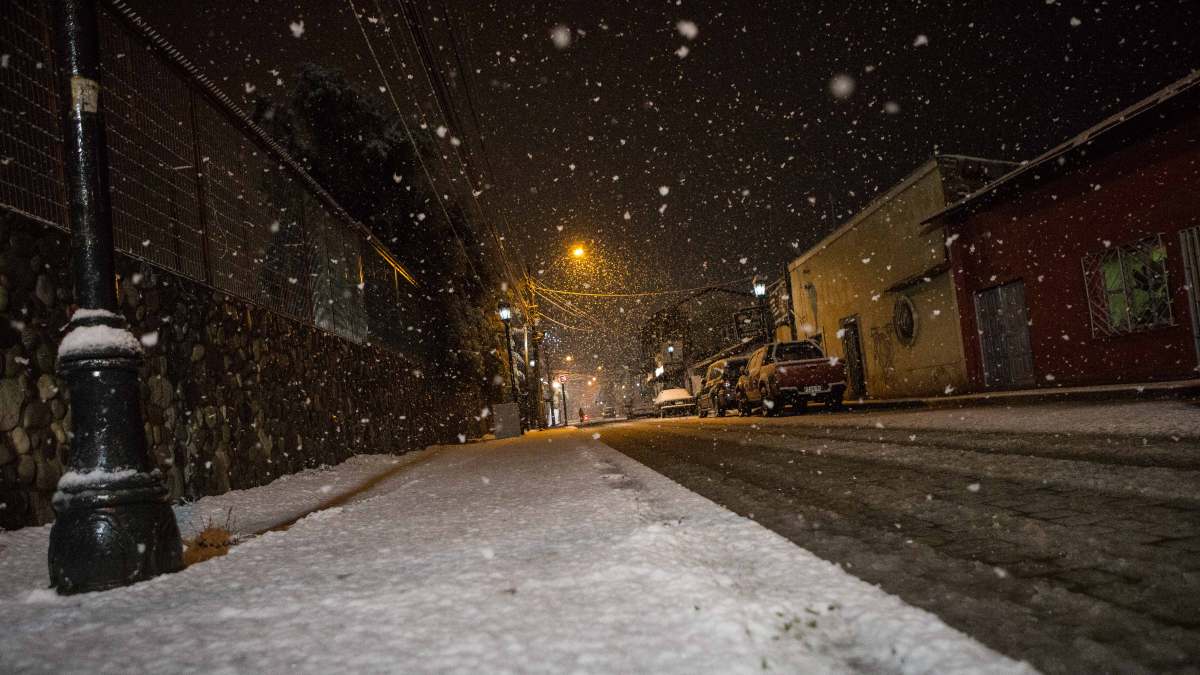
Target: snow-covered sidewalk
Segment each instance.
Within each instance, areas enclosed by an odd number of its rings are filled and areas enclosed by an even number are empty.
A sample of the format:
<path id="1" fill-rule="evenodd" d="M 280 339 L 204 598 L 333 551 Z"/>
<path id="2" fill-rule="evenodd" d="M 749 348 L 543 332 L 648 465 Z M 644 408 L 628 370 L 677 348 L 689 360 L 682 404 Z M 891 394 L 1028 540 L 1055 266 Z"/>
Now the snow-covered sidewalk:
<path id="1" fill-rule="evenodd" d="M 1030 672 L 937 620 L 676 484 L 580 432 L 545 432 L 507 441 L 432 449 L 402 458 L 360 457 L 332 470 L 309 472 L 262 487 L 201 501 L 189 518 L 223 520 L 228 508 L 246 532 L 306 511 L 373 474 L 391 470 L 396 474 L 345 505 L 315 512 L 283 532 L 270 532 L 237 546 L 230 554 L 133 587 L 63 599 L 44 589 L 46 527 L 0 534 L 0 671 L 143 672 L 215 671 L 232 672 L 763 672 Z"/>

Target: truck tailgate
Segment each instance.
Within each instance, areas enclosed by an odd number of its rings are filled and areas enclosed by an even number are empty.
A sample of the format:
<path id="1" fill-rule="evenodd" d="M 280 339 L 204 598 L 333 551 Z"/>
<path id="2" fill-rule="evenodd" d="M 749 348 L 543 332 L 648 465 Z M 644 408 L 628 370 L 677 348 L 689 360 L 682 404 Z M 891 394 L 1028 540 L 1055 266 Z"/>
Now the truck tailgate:
<path id="1" fill-rule="evenodd" d="M 781 363 L 776 366 L 776 380 L 779 387 L 803 387 L 815 385 L 826 385 L 845 381 L 844 366 L 827 358 Z"/>

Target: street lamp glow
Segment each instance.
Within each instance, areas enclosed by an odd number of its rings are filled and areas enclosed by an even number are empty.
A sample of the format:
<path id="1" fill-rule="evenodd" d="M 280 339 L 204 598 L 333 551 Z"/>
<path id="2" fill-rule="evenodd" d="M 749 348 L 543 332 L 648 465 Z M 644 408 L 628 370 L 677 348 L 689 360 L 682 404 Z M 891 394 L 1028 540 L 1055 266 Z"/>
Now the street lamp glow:
<path id="1" fill-rule="evenodd" d="M 567 355 L 565 358 L 565 361 L 569 362 L 573 361 L 573 357 L 571 355 Z"/>
<path id="2" fill-rule="evenodd" d="M 571 255 L 576 258 L 582 258 L 586 253 L 585 248 L 581 245 L 576 245 L 571 251 Z"/>
<path id="3" fill-rule="evenodd" d="M 499 318 L 506 323 L 510 321 L 512 317 L 512 311 L 510 306 L 506 301 L 502 301 L 499 303 L 498 310 Z"/>
<path id="4" fill-rule="evenodd" d="M 766 296 L 767 292 L 767 288 L 765 280 L 760 277 L 755 276 L 753 280 L 753 293 L 756 298 L 762 298 Z"/>

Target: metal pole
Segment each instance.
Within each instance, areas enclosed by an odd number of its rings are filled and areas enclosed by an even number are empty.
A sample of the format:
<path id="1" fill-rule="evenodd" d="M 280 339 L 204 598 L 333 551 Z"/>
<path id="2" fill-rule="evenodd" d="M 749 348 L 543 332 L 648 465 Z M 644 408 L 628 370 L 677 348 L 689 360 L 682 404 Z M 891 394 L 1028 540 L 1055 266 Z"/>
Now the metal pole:
<path id="1" fill-rule="evenodd" d="M 531 355 L 533 363 L 532 384 L 531 390 L 534 392 L 533 413 L 537 418 L 537 429 L 545 429 L 545 415 L 543 409 L 542 378 L 541 380 L 542 365 L 540 354 L 541 332 L 537 331 L 535 325 L 534 329 Z"/>
<path id="2" fill-rule="evenodd" d="M 562 381 L 562 426 L 564 427 L 568 426 L 568 419 L 569 415 L 568 410 L 566 388 L 567 383 Z"/>
<path id="3" fill-rule="evenodd" d="M 519 402 L 517 392 L 515 381 L 515 365 L 511 345 L 509 321 L 504 321 L 506 350 L 507 350 L 508 358 L 511 400 L 513 402 Z"/>
<path id="4" fill-rule="evenodd" d="M 103 590 L 129 584 L 182 568 L 181 542 L 163 478 L 147 454 L 140 406 L 138 373 L 142 347 L 116 312 L 115 269 L 100 77 L 96 0 L 56 0 L 54 4 L 57 45 L 61 68 L 65 173 L 70 215 L 73 279 L 78 310 L 72 317 L 59 350 L 58 367 L 69 387 L 74 431 L 67 470 L 52 501 L 58 515 L 50 534 L 48 559 L 51 584 L 61 594 Z"/>
<path id="5" fill-rule="evenodd" d="M 533 275 L 531 266 L 527 265 L 526 273 L 527 285 L 530 295 L 529 310 L 530 314 L 527 330 L 532 330 L 532 359 L 527 353 L 526 368 L 532 360 L 533 368 L 530 390 L 535 398 L 532 402 L 532 413 L 537 419 L 536 428 L 540 430 L 546 428 L 545 413 L 543 409 L 543 401 L 541 373 L 543 369 L 540 354 L 540 346 L 542 335 L 539 329 L 540 321 L 537 300 L 536 281 Z M 530 337 L 527 332 L 527 345 Z M 531 381 L 527 377 L 527 385 Z"/>

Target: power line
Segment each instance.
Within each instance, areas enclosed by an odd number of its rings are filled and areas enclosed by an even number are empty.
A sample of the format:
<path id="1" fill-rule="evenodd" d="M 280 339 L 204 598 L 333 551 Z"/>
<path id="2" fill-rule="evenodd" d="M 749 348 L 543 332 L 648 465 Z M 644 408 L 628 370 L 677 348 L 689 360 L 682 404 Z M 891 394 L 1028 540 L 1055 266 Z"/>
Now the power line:
<path id="1" fill-rule="evenodd" d="M 359 29 L 370 54 L 382 78 L 389 97 L 399 117 L 406 134 L 413 149 L 413 153 L 422 169 L 434 193 L 433 197 L 440 207 L 446 218 L 448 226 L 459 245 L 470 268 L 477 285 L 482 289 L 482 280 L 472 261 L 464 243 L 458 234 L 448 211 L 438 194 L 437 186 L 423 160 L 420 155 L 419 147 L 401 111 L 394 92 L 356 9 L 353 0 L 347 0 L 348 5 Z"/>
<path id="2" fill-rule="evenodd" d="M 650 291 L 627 293 L 609 293 L 574 291 L 549 288 L 543 285 L 538 285 L 538 291 L 546 291 L 566 295 L 609 298 L 638 297 L 657 296 L 679 294 L 704 290 L 712 288 L 719 288 L 736 284 L 743 283 L 753 277 L 746 277 L 719 284 L 711 284 L 704 286 L 682 289 L 676 289 L 657 291 Z"/>
<path id="3" fill-rule="evenodd" d="M 604 325 L 599 320 L 580 309 L 567 304 L 562 304 L 552 296 L 543 294 L 535 290 L 536 294 L 560 309 L 578 318 L 581 318 L 594 324 L 599 327 Z"/>
<path id="4" fill-rule="evenodd" d="M 539 317 L 563 328 L 571 330 L 575 330 L 583 332 L 591 332 L 595 329 L 567 325 L 549 316 L 543 314 Z"/>
<path id="5" fill-rule="evenodd" d="M 394 0 L 400 8 L 400 16 L 403 20 L 421 65 L 422 72 L 434 96 L 435 107 L 448 126 L 463 126 L 455 123 L 456 116 L 453 111 L 452 98 L 448 88 L 444 86 L 440 89 L 434 79 L 435 66 L 433 59 L 432 52 L 425 43 L 425 51 L 428 55 L 428 65 L 422 53 L 423 38 L 419 40 L 420 24 L 410 20 L 405 4 L 405 0 Z M 477 192 L 466 169 L 466 163 L 456 146 L 451 142 L 452 149 L 460 167 L 459 173 L 465 181 L 470 200 L 474 205 L 484 227 L 489 230 L 496 242 L 502 264 L 510 284 L 517 288 L 517 277 L 513 272 L 511 263 L 504 242 L 505 237 L 501 236 L 486 215 L 476 196 Z M 381 17 L 387 39 L 397 60 L 403 63 L 395 44 L 391 37 L 386 17 L 379 0 L 374 0 Z M 521 294 L 517 293 L 517 300 L 524 307 L 527 315 L 531 310 Z M 448 177 L 452 173 L 444 157 L 439 156 L 439 160 L 447 171 Z M 505 222 L 507 230 L 512 231 L 502 210 L 499 215 Z M 424 113 L 417 105 L 418 113 L 424 118 Z M 445 105 L 440 101 L 445 98 Z"/>

